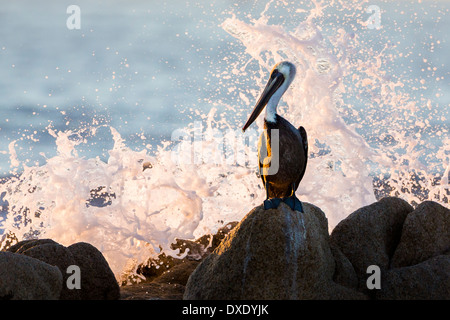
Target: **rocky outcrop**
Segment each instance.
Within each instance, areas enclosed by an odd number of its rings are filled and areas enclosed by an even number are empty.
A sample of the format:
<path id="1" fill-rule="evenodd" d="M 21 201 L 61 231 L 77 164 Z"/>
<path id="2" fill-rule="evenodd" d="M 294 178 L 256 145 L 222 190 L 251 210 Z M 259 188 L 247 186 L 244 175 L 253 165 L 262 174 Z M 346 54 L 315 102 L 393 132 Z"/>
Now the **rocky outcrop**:
<path id="1" fill-rule="evenodd" d="M 450 299 L 450 255 L 438 255 L 414 265 L 391 269 L 382 274 L 381 289 L 375 291 L 375 298 L 379 300 L 435 300 Z"/>
<path id="2" fill-rule="evenodd" d="M 330 241 L 333 246 L 339 248 L 342 253 L 347 257 L 354 268 L 358 279 L 358 290 L 369 293 L 366 283 L 367 277 L 367 268 L 371 265 L 375 265 L 379 267 L 382 273 L 389 268 L 390 258 L 393 254 L 401 235 L 403 223 L 409 213 L 413 211 L 413 207 L 403 200 L 398 198 L 389 197 L 359 209 L 352 213 L 338 224 L 333 230 L 330 236 Z"/>
<path id="3" fill-rule="evenodd" d="M 356 288 L 374 299 L 408 299 L 450 299 L 450 210 L 435 202 L 429 201 L 421 203 L 415 210 L 406 202 L 397 198 L 385 198 L 373 204 L 362 208 L 351 214 L 337 225 L 330 236 L 330 241 L 332 245 L 340 250 L 354 267 L 358 279 Z M 381 288 L 369 290 L 366 283 L 368 277 L 367 268 L 372 265 L 379 266 L 381 273 Z M 352 282 L 345 280 L 348 285 Z"/>
<path id="4" fill-rule="evenodd" d="M 36 259 L 23 255 L 10 252 L 0 252 L 0 300 L 52 300 L 59 299 L 61 289 L 63 284 L 61 271 L 56 267 Z"/>
<path id="5" fill-rule="evenodd" d="M 9 252 L 21 254 L 44 262 L 50 265 L 58 267 L 63 277 L 63 285 L 59 299 L 66 300 L 78 300 L 81 298 L 80 294 L 80 290 L 72 290 L 67 288 L 66 282 L 70 274 L 66 273 L 68 266 L 77 264 L 73 256 L 67 248 L 50 239 L 36 239 L 34 240 L 26 240 L 20 242 L 8 249 Z"/>
<path id="6" fill-rule="evenodd" d="M 278 209 L 264 210 L 261 206 L 254 209 L 228 234 L 219 246 L 201 262 L 189 278 L 183 299 L 395 299 L 450 299 L 450 210 L 437 203 L 429 201 L 422 203 L 415 209 L 405 201 L 398 198 L 388 197 L 355 211 L 337 225 L 329 237 L 327 230 L 327 221 L 324 213 L 319 208 L 304 202 L 305 213 L 295 212 L 282 203 Z M 369 266 L 377 266 L 380 271 L 381 289 L 368 288 Z"/>
<path id="7" fill-rule="evenodd" d="M 68 251 L 72 254 L 77 266 L 79 266 L 81 271 L 81 283 L 80 298 L 83 300 L 116 300 L 120 298 L 120 289 L 115 276 L 101 252 L 89 243 L 82 242 L 78 242 L 67 247 Z"/>
<path id="8" fill-rule="evenodd" d="M 422 203 L 412 212 L 407 216 L 403 225 L 401 237 L 398 245 L 392 258 L 391 267 L 396 268 L 414 265 L 425 261 L 433 257 L 446 253 L 450 253 L 450 210 L 435 202 L 427 201 Z"/>
<path id="9" fill-rule="evenodd" d="M 205 258 L 189 278 L 183 299 L 365 299 L 365 295 L 337 283 L 333 281 L 336 265 L 329 243 L 327 219 L 320 209 L 308 203 L 303 204 L 305 213 L 293 211 L 282 202 L 278 209 L 265 210 L 260 206 L 251 211 L 233 230 L 209 256 Z"/>
<path id="10" fill-rule="evenodd" d="M 419 299 L 450 299 L 450 210 L 435 202 L 427 201 L 421 204 L 407 216 L 403 225 L 400 241 L 392 257 L 390 264 L 391 269 L 384 273 L 381 290 L 376 292 L 376 299 L 400 299 L 404 300 Z"/>
<path id="11" fill-rule="evenodd" d="M 91 245 L 86 243 L 77 243 L 67 247 L 61 245 L 50 239 L 34 239 L 21 241 L 7 249 L 7 252 L 19 256 L 39 262 L 45 263 L 47 265 L 56 267 L 59 271 L 62 285 L 59 289 L 58 299 L 65 300 L 83 300 L 120 299 L 120 289 L 112 271 L 100 251 Z M 79 267 L 80 273 L 80 289 L 72 288 L 67 287 L 67 281 L 72 274 L 68 268 L 73 265 Z"/>
<path id="12" fill-rule="evenodd" d="M 119 299 L 246 299 L 404 299 L 450 299 L 450 209 L 431 201 L 424 202 L 415 209 L 403 200 L 396 198 L 384 198 L 379 201 L 355 211 L 339 223 L 329 236 L 326 216 L 318 207 L 304 202 L 304 213 L 293 211 L 282 202 L 278 209 L 264 210 L 262 206 L 254 208 L 239 222 L 227 224 L 214 235 L 206 235 L 194 241 L 178 239 L 171 247 L 179 250 L 184 259 L 177 259 L 163 254 L 141 266 L 140 270 L 147 280 L 130 286 L 119 286 L 101 252 L 88 243 L 78 243 L 65 247 L 50 239 L 21 241 L 0 254 L 0 299 Z M 381 289 L 371 289 L 367 288 L 368 266 L 378 266 L 381 273 Z M 81 271 L 81 289 L 68 289 L 67 284 L 70 274 L 66 269 L 71 265 L 77 265 Z"/>

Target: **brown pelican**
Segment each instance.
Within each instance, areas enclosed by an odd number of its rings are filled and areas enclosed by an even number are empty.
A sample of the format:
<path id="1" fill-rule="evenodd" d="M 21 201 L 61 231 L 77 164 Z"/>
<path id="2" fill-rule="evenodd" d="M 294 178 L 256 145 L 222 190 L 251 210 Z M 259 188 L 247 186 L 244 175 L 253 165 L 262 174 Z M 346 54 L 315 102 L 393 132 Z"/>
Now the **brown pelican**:
<path id="1" fill-rule="evenodd" d="M 266 106 L 266 111 L 264 121 L 264 131 L 260 137 L 258 147 L 258 156 L 260 173 L 266 192 L 266 199 L 264 202 L 264 209 L 277 208 L 281 201 L 285 202 L 294 210 L 303 212 L 302 205 L 295 195 L 297 189 L 306 169 L 308 153 L 307 135 L 305 129 L 301 126 L 297 129 L 285 119 L 276 113 L 276 109 L 280 99 L 291 83 L 295 76 L 296 72 L 295 66 L 291 62 L 284 61 L 277 64 L 272 70 L 267 84 L 257 103 L 242 130 L 245 131 L 256 119 Z"/>

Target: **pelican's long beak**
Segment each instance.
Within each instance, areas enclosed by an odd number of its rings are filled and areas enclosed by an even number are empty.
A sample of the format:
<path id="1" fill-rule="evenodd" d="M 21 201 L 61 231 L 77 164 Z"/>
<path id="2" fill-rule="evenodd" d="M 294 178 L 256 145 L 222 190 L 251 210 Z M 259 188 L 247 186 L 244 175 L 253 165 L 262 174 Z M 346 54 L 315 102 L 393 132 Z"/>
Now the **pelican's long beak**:
<path id="1" fill-rule="evenodd" d="M 260 114 L 272 96 L 277 91 L 284 81 L 284 77 L 283 74 L 275 70 L 272 74 L 265 88 L 251 114 L 242 129 L 244 132 L 256 119 Z"/>

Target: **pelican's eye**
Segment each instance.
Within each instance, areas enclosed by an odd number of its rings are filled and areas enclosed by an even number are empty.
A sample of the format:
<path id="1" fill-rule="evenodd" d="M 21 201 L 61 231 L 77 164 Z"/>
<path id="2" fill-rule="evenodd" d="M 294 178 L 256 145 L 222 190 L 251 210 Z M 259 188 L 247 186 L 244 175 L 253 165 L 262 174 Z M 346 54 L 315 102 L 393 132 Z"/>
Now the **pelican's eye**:
<path id="1" fill-rule="evenodd" d="M 271 73 L 271 74 L 270 78 L 273 79 L 279 74 L 281 73 L 276 69 Z"/>

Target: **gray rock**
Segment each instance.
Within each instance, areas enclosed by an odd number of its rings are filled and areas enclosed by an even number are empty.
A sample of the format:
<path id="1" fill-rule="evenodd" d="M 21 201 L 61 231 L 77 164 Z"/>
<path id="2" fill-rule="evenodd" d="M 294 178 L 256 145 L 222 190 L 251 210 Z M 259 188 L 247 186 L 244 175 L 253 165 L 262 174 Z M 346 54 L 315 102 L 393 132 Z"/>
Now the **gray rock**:
<path id="1" fill-rule="evenodd" d="M 58 267 L 62 276 L 62 287 L 59 299 L 64 300 L 89 300 L 120 299 L 120 289 L 114 275 L 107 262 L 99 250 L 87 243 L 80 242 L 67 247 L 61 245 L 50 239 L 38 239 L 36 240 L 28 240 L 22 241 L 9 248 L 8 251 L 37 259 L 50 265 Z M 80 275 L 81 289 L 74 288 L 70 289 L 67 285 L 67 280 L 73 275 L 68 271 L 68 267 L 73 265 L 80 267 Z"/>
<path id="2" fill-rule="evenodd" d="M 262 206 L 256 207 L 228 234 L 222 242 L 195 270 L 189 278 L 184 295 L 184 299 L 327 299 L 363 299 L 367 297 L 356 291 L 337 284 L 332 280 L 335 272 L 335 262 L 328 243 L 328 229 L 327 220 L 324 214 L 319 208 L 307 203 L 303 203 L 305 213 L 293 211 L 282 202 L 278 209 L 264 210 Z"/>
<path id="3" fill-rule="evenodd" d="M 23 300 L 52 300 L 59 299 L 62 287 L 62 275 L 59 269 L 39 260 L 23 255 L 5 251 L 0 253 L 0 299 Z"/>
<path id="4" fill-rule="evenodd" d="M 376 299 L 403 300 L 450 300 L 450 255 L 439 255 L 415 265 L 388 270 L 382 275 L 381 290 L 376 290 Z"/>
<path id="5" fill-rule="evenodd" d="M 414 210 L 412 206 L 402 199 L 392 197 L 388 197 L 372 204 L 361 208 L 351 214 L 337 225 L 333 230 L 330 237 L 331 245 L 339 248 L 341 252 L 345 255 L 353 266 L 357 275 L 359 284 L 359 290 L 369 293 L 366 286 L 367 276 L 368 278 L 367 269 L 370 265 L 377 265 L 382 272 L 389 269 L 390 260 L 399 241 L 404 221 L 409 213 Z"/>
<path id="6" fill-rule="evenodd" d="M 120 298 L 120 288 L 115 277 L 106 260 L 100 251 L 90 244 L 83 242 L 79 242 L 67 247 L 67 248 L 73 257 L 77 266 L 79 266 L 81 274 L 81 288 L 80 292 L 82 300 L 116 300 Z"/>
<path id="7" fill-rule="evenodd" d="M 358 278 L 355 271 L 353 266 L 345 255 L 341 251 L 337 246 L 330 245 L 330 248 L 335 260 L 335 272 L 333 278 L 335 282 L 348 288 L 357 289 L 358 285 Z"/>
<path id="8" fill-rule="evenodd" d="M 68 277 L 71 275 L 67 273 L 67 268 L 71 265 L 76 265 L 77 263 L 71 253 L 66 247 L 61 245 L 50 239 L 39 239 L 35 240 L 28 240 L 20 242 L 7 250 L 10 251 L 22 254 L 39 260 L 49 264 L 50 265 L 58 267 L 63 277 L 63 285 L 59 299 L 64 300 L 77 300 L 81 299 L 80 290 L 73 289 L 69 289 L 66 284 Z"/>
<path id="9" fill-rule="evenodd" d="M 435 202 L 427 201 L 422 203 L 411 213 L 407 217 L 403 225 L 402 234 L 398 245 L 392 258 L 391 267 L 396 268 L 407 266 L 411 266 L 422 262 L 435 256 L 443 254 L 450 250 L 450 210 Z"/>

